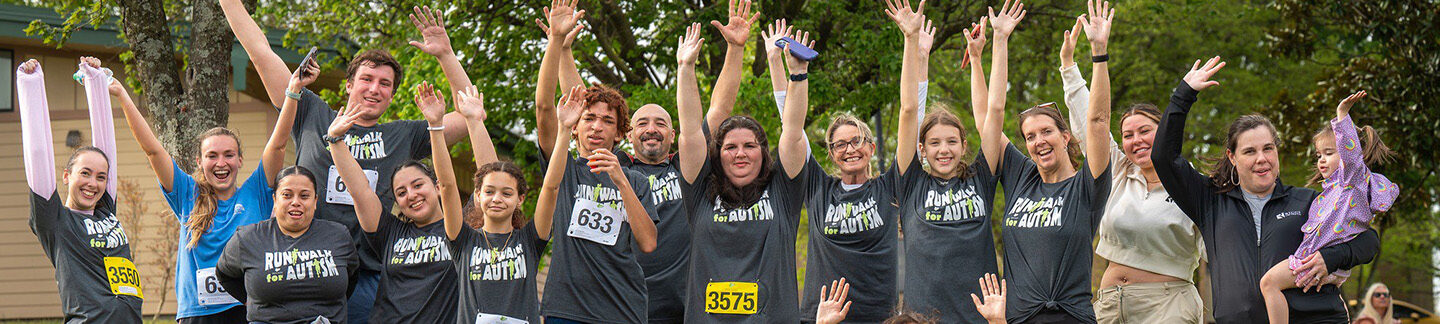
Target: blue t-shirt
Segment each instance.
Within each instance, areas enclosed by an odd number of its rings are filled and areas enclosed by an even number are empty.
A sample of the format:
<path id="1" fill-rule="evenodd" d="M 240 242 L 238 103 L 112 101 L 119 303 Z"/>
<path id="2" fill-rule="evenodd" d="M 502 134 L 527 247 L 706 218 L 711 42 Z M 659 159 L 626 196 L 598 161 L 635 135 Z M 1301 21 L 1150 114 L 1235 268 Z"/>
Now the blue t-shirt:
<path id="1" fill-rule="evenodd" d="M 192 248 L 189 243 L 191 239 L 190 229 L 183 225 L 188 222 L 196 201 L 197 187 L 195 180 L 175 165 L 172 191 L 164 193 L 166 201 L 181 223 L 176 261 L 175 285 L 178 307 L 176 318 L 181 318 L 211 315 L 242 305 L 226 292 L 215 277 L 215 266 L 225 246 L 239 227 L 256 223 L 269 218 L 273 203 L 273 191 L 264 175 L 263 165 L 255 170 L 236 190 L 230 199 L 217 202 L 216 212 L 211 227 Z"/>

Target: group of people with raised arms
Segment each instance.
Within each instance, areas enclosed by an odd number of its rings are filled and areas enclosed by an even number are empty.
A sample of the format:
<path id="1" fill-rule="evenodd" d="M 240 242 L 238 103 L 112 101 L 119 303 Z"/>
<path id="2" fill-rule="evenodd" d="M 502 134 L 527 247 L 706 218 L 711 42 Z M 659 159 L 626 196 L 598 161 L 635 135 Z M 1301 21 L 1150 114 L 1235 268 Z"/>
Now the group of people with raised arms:
<path id="1" fill-rule="evenodd" d="M 115 217 L 115 156 L 109 97 L 116 97 L 182 229 L 176 266 L 177 318 L 182 323 L 679 323 L 910 323 L 1200 323 L 1205 313 L 1195 282 L 1195 271 L 1206 259 L 1215 296 L 1214 317 L 1219 323 L 1347 321 L 1337 286 L 1351 267 L 1371 261 L 1380 244 L 1368 221 L 1393 204 L 1399 188 L 1367 167 L 1390 154 L 1369 126 L 1357 130 L 1348 113 L 1364 91 L 1343 100 L 1331 125 L 1314 136 L 1320 192 L 1279 183 L 1276 130 L 1263 116 L 1247 115 L 1230 124 L 1224 155 L 1207 177 L 1180 154 L 1187 112 L 1225 63 L 1216 58 L 1196 63 L 1177 86 L 1164 112 L 1149 104 L 1133 104 L 1120 115 L 1121 142 L 1113 138 L 1108 46 L 1115 11 L 1108 2 L 1091 1 L 1062 42 L 1060 59 L 1068 117 L 1052 104 L 1036 105 L 1017 114 L 1024 153 L 1005 134 L 1009 39 L 1027 13 L 1022 3 L 1008 1 L 963 31 L 971 77 L 972 129 L 945 108 L 926 111 L 929 57 L 937 33 L 920 4 L 887 0 L 885 13 L 904 35 L 894 166 L 875 171 L 875 136 L 864 120 L 841 113 L 826 126 L 824 151 L 837 173 L 824 171 L 805 136 L 810 63 L 796 47 L 815 48 L 810 35 L 779 19 L 761 32 L 781 126 L 773 151 L 765 126 L 749 116 L 734 116 L 747 40 L 758 17 L 749 0 L 732 0 L 725 21 L 711 21 L 728 46 L 705 113 L 695 68 L 704 41 L 700 23 L 689 24 L 676 44 L 676 122 L 661 105 L 645 104 L 632 112 L 622 93 L 601 85 L 584 86 L 572 50 L 585 13 L 575 0 L 553 0 L 537 23 L 548 37 L 535 92 L 536 133 L 545 168 L 536 194 L 519 166 L 499 160 L 485 124 L 484 100 L 455 56 L 441 12 L 417 7 L 409 17 L 423 38 L 410 44 L 439 61 L 456 108 L 448 113 L 446 94 L 428 81 L 419 82 L 414 101 L 424 120 L 378 123 L 404 78 L 402 65 L 383 50 L 358 53 L 346 68 L 345 101 L 338 112 L 308 88 L 321 70 L 312 60 L 291 71 L 272 49 L 239 0 L 219 1 L 280 114 L 256 168 L 243 183 L 234 178 L 245 166 L 237 134 L 221 127 L 200 134 L 195 173 L 189 174 L 167 153 L 122 85 L 95 58 L 82 58 L 76 78 L 86 87 L 94 143 L 73 153 L 62 175 L 67 196 L 58 197 L 41 67 L 32 59 L 16 69 L 33 229 L 55 267 L 67 322 L 139 323 L 142 290 L 124 230 Z M 447 147 L 467 137 L 471 140 L 477 169 L 472 197 L 461 198 Z M 811 217 L 804 294 L 797 285 L 795 247 L 802 210 Z M 1090 41 L 1092 67 L 1089 86 L 1072 58 L 1081 33 Z M 1091 296 L 1091 243 L 1098 238 L 1094 253 L 1108 261 L 1097 296 Z M 552 252 L 543 301 L 537 293 L 537 270 L 546 247 Z M 296 144 L 296 165 L 283 166 L 288 133 Z M 991 220 L 1000 220 L 1003 257 L 998 257 Z M 1002 215 L 992 215 L 997 185 L 1005 191 Z M 988 80 L 981 63 L 986 42 L 993 42 Z M 535 212 L 527 217 L 521 208 L 528 195 L 538 195 Z M 979 134 L 978 152 L 971 155 L 970 128 Z M 630 152 L 616 149 L 628 139 Z"/>

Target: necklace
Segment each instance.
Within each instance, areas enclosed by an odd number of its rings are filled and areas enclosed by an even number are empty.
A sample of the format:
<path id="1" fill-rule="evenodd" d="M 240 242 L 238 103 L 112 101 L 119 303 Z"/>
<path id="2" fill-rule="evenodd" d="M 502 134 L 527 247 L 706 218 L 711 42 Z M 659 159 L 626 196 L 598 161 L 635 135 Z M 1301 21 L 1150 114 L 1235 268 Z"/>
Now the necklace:
<path id="1" fill-rule="evenodd" d="M 490 243 L 489 233 L 482 228 L 481 231 L 483 235 L 483 240 L 486 244 L 487 250 L 491 251 L 492 255 L 498 255 L 499 253 L 498 249 L 493 248 Z M 508 247 L 508 243 L 516 230 L 512 229 L 513 230 L 505 235 L 505 240 L 501 247 Z"/>

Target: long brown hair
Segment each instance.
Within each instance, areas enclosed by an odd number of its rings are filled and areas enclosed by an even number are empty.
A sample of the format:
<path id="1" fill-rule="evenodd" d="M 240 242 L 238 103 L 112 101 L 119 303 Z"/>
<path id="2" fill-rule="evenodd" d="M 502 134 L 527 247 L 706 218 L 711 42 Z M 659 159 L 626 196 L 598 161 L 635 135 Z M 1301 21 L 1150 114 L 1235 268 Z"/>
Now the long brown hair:
<path id="1" fill-rule="evenodd" d="M 707 199 L 712 200 L 719 198 L 722 207 L 728 209 L 742 208 L 751 205 L 760 200 L 771 177 L 773 172 L 772 158 L 767 136 L 763 127 L 753 118 L 746 116 L 732 116 L 721 123 L 709 149 L 709 162 L 714 168 L 707 177 L 710 182 Z M 736 186 L 725 176 L 721 166 L 720 153 L 724 140 L 728 133 L 737 129 L 747 129 L 753 131 L 761 150 L 761 156 L 759 173 L 755 180 L 745 186 Z"/>
<path id="2" fill-rule="evenodd" d="M 1053 120 L 1058 130 L 1071 138 L 1066 145 L 1066 150 L 1073 167 L 1079 170 L 1081 163 L 1081 159 L 1082 155 L 1079 141 L 1073 134 L 1068 123 L 1062 116 L 1059 110 L 1051 106 L 1042 105 L 1027 109 L 1018 115 L 1019 121 L 1019 125 L 1022 130 L 1022 140 L 1024 137 L 1023 130 L 1023 126 L 1026 121 L 1032 117 L 1047 117 Z M 1100 172 L 1095 169 L 1090 172 Z"/>
<path id="3" fill-rule="evenodd" d="M 203 235 L 212 227 L 218 206 L 218 191 L 204 174 L 203 167 L 197 165 L 194 178 L 196 185 L 196 198 L 188 219 L 184 226 L 190 230 L 190 239 L 186 246 L 191 248 L 195 247 Z M 226 136 L 231 138 L 236 142 L 237 152 L 243 157 L 243 150 L 240 145 L 240 138 L 232 131 L 223 127 L 214 127 L 199 135 L 197 142 L 202 143 L 209 138 L 217 136 Z M 203 154 L 203 147 L 196 154 Z"/>
<path id="4" fill-rule="evenodd" d="M 528 185 L 523 172 L 517 165 L 509 161 L 499 161 L 486 164 L 480 167 L 476 172 L 473 180 L 475 191 L 467 203 L 464 212 L 466 225 L 476 229 L 483 228 L 485 221 L 481 206 L 477 206 L 477 198 L 483 185 L 484 177 L 494 173 L 502 173 L 514 178 L 516 185 L 516 191 L 522 204 L 515 205 L 511 220 L 511 226 L 516 229 L 523 228 L 528 221 L 524 215 L 523 206 L 524 198 L 528 193 Z"/>
<path id="5" fill-rule="evenodd" d="M 921 124 L 917 140 L 923 145 L 928 132 L 938 126 L 952 126 L 959 130 L 961 143 L 966 147 L 960 153 L 956 160 L 956 178 L 961 179 L 967 179 L 974 175 L 974 171 L 969 164 L 961 162 L 964 158 L 968 156 L 968 141 L 964 134 L 968 131 L 957 117 L 946 108 L 941 108 L 926 114 Z"/>
<path id="6" fill-rule="evenodd" d="M 1395 156 L 1397 154 L 1385 145 L 1373 127 L 1367 125 L 1359 128 L 1359 138 L 1363 161 L 1368 166 L 1382 165 L 1391 162 Z M 1311 139 L 1327 136 L 1335 137 L 1334 129 L 1327 125 L 1321 128 Z M 1316 168 L 1308 182 L 1312 184 L 1323 182 L 1324 177 Z M 1338 136 L 1336 146 L 1342 145 L 1338 141 Z"/>
<path id="7" fill-rule="evenodd" d="M 1273 139 L 1278 139 L 1278 133 L 1269 119 L 1256 113 L 1239 117 L 1229 125 L 1225 145 L 1225 152 L 1234 152 L 1239 134 L 1260 127 L 1266 127 Z M 1217 189 L 1216 193 L 1222 193 L 1234 190 L 1239 184 L 1237 168 L 1224 152 L 1219 158 L 1211 159 L 1213 166 L 1209 173 L 1213 184 Z"/>

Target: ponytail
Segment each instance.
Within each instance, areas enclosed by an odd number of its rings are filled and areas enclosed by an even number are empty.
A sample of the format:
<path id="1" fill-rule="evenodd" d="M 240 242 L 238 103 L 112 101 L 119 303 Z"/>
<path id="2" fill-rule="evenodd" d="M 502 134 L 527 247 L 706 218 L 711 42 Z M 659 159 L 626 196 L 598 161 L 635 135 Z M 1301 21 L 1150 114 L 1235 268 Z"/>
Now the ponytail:
<path id="1" fill-rule="evenodd" d="M 1376 166 L 1390 163 L 1397 154 L 1385 145 L 1374 128 L 1370 126 L 1364 126 L 1357 129 L 1362 152 L 1362 161 L 1368 166 Z M 1315 170 L 1309 180 L 1309 184 L 1316 184 L 1324 182 L 1324 175 Z M 1334 130 L 1327 125 L 1323 127 L 1316 133 L 1314 137 L 1325 136 L 1334 136 Z"/>

